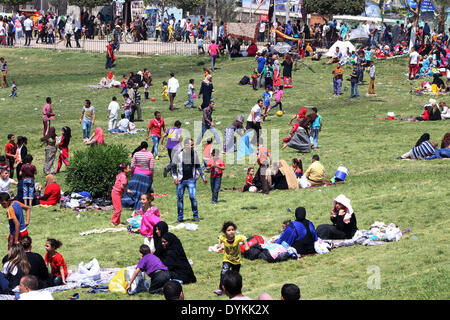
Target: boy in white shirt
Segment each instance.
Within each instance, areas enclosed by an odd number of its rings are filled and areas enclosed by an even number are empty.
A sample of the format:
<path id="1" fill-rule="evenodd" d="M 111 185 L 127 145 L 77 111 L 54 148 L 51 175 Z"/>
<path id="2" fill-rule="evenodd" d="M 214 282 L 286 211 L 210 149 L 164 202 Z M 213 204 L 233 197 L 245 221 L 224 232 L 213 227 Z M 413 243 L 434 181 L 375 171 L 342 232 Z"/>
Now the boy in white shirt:
<path id="1" fill-rule="evenodd" d="M 4 192 L 10 194 L 10 185 L 12 184 L 16 185 L 19 183 L 13 179 L 9 178 L 9 170 L 7 169 L 1 169 L 0 174 L 0 192 Z"/>
<path id="2" fill-rule="evenodd" d="M 117 98 L 114 96 L 108 107 L 108 112 L 107 116 L 108 120 L 108 130 L 111 130 L 115 128 L 117 123 L 118 116 L 118 112 L 120 108 L 120 106 L 117 101 Z"/>

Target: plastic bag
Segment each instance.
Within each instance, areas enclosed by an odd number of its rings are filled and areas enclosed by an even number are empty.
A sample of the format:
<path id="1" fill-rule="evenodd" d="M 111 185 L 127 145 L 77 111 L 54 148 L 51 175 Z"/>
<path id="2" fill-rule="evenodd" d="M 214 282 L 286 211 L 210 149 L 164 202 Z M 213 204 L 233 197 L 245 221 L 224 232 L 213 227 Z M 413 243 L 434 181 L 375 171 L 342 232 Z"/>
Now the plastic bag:
<path id="1" fill-rule="evenodd" d="M 303 188 L 307 188 L 311 186 L 311 184 L 306 177 L 307 176 L 302 176 L 299 181 L 300 187 Z"/>
<path id="2" fill-rule="evenodd" d="M 100 280 L 101 276 L 100 271 L 100 266 L 98 260 L 95 258 L 85 265 L 84 262 L 80 262 L 79 267 L 78 265 L 78 270 L 80 274 L 80 280 L 83 281 L 93 281 Z"/>
<path id="3" fill-rule="evenodd" d="M 127 219 L 127 222 L 134 228 L 140 228 L 141 226 L 142 216 L 138 215 L 140 216 L 138 216 L 131 218 Z"/>
<path id="4" fill-rule="evenodd" d="M 126 269 L 122 268 L 113 278 L 109 284 L 108 287 L 111 292 L 126 293 L 126 290 L 128 283 L 126 280 Z"/>
<path id="5" fill-rule="evenodd" d="M 130 291 L 127 293 L 131 295 L 140 292 L 146 292 L 148 291 L 148 287 L 146 285 L 145 275 L 144 272 L 139 272 L 135 279 L 131 285 Z M 130 267 L 126 268 L 126 281 L 129 282 L 132 276 L 136 269 L 136 266 L 132 266 L 134 267 Z"/>
<path id="6" fill-rule="evenodd" d="M 330 248 L 331 250 L 331 245 L 325 242 L 321 239 L 319 238 L 318 240 L 314 242 L 314 248 L 316 252 L 316 253 L 320 254 L 324 254 L 329 253 Z"/>

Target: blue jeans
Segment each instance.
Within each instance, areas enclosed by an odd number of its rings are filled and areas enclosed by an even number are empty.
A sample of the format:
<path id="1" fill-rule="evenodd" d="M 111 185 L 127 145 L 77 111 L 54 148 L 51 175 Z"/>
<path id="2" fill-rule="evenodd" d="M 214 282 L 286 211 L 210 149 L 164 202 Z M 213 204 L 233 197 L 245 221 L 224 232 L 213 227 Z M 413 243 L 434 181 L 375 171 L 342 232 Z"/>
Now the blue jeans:
<path id="1" fill-rule="evenodd" d="M 83 135 L 83 139 L 89 138 L 90 136 L 90 134 L 92 123 L 93 122 L 89 121 L 83 120 L 82 125 Z"/>
<path id="2" fill-rule="evenodd" d="M 342 83 L 342 79 L 333 78 L 333 86 L 334 94 L 340 95 L 341 91 Z"/>
<path id="3" fill-rule="evenodd" d="M 152 150 L 154 157 L 158 156 L 158 149 L 160 138 L 158 136 L 154 135 L 152 135 L 153 145 L 153 146 Z"/>
<path id="4" fill-rule="evenodd" d="M 191 203 L 191 207 L 193 212 L 193 216 L 194 218 L 198 218 L 198 207 L 196 197 L 196 180 L 192 178 L 191 179 L 185 180 L 181 180 L 177 186 L 177 201 L 178 219 L 179 221 L 183 220 L 184 205 L 183 201 L 185 189 L 187 186 L 188 190 L 189 196 Z"/>
<path id="5" fill-rule="evenodd" d="M 194 101 L 193 94 L 188 94 L 188 101 L 184 102 L 184 106 L 189 106 L 189 107 L 191 110 L 194 106 Z"/>
<path id="6" fill-rule="evenodd" d="M 314 147 L 317 148 L 318 146 L 318 139 L 320 127 L 314 127 L 311 129 L 310 142 L 313 143 L 314 143 Z"/>
<path id="7" fill-rule="evenodd" d="M 351 97 L 359 97 L 358 86 L 358 84 L 354 82 L 351 82 Z"/>
<path id="8" fill-rule="evenodd" d="M 26 199 L 33 199 L 34 197 L 34 188 L 35 184 L 33 179 L 29 178 L 25 179 L 23 179 L 23 198 Z"/>
<path id="9" fill-rule="evenodd" d="M 441 149 L 435 149 L 435 154 L 431 156 L 425 158 L 425 160 L 439 159 L 446 158 L 450 158 L 450 148 L 445 148 Z"/>
<path id="10" fill-rule="evenodd" d="M 205 132 L 208 130 L 211 130 L 214 135 L 215 138 L 217 143 L 220 144 L 220 138 L 218 132 L 215 127 L 202 124 L 202 130 L 201 134 L 198 138 L 196 144 L 198 145 L 200 144 Z"/>
<path id="11" fill-rule="evenodd" d="M 210 180 L 212 196 L 212 202 L 214 203 L 218 202 L 218 194 L 220 190 L 222 177 L 211 177 Z"/>

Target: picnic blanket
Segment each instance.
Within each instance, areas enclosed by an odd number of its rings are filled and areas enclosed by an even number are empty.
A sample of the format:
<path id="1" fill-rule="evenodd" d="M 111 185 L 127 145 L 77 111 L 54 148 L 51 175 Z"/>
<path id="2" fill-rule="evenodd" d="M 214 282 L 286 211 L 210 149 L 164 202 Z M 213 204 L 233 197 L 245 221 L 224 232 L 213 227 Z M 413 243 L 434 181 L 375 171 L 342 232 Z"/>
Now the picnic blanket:
<path id="1" fill-rule="evenodd" d="M 107 284 L 111 281 L 114 276 L 121 268 L 100 268 L 100 279 L 95 281 L 85 281 L 81 280 L 81 273 L 78 271 L 69 270 L 69 273 L 67 279 L 67 284 L 58 286 L 50 287 L 36 291 L 55 293 L 54 292 L 64 291 L 73 289 L 78 288 L 82 288 L 93 287 L 102 284 Z M 16 299 L 14 295 L 0 295 L 0 300 L 14 300 Z M 12 291 L 16 292 L 15 290 Z"/>
<path id="2" fill-rule="evenodd" d="M 368 230 L 358 230 L 355 234 L 352 239 L 334 240 L 322 239 L 321 241 L 330 245 L 330 250 L 341 247 L 345 247 L 352 246 L 358 244 L 368 246 L 382 245 L 387 242 L 400 241 L 404 233 L 410 232 L 409 228 L 402 231 L 393 223 L 387 224 L 383 222 L 376 221 L 372 224 Z"/>

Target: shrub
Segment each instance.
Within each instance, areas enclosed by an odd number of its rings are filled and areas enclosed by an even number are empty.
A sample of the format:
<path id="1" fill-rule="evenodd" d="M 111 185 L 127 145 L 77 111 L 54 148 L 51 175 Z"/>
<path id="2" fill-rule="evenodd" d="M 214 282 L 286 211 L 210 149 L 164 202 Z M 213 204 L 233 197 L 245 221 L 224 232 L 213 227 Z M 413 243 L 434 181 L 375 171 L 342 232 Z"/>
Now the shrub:
<path id="1" fill-rule="evenodd" d="M 124 145 L 105 145 L 101 146 L 93 146 L 81 151 L 76 151 L 67 170 L 66 182 L 69 188 L 70 192 L 77 192 L 86 191 L 90 192 L 93 197 L 109 197 L 110 193 L 115 182 L 115 178 L 118 172 L 117 169 L 120 164 L 129 162 L 129 154 Z"/>

